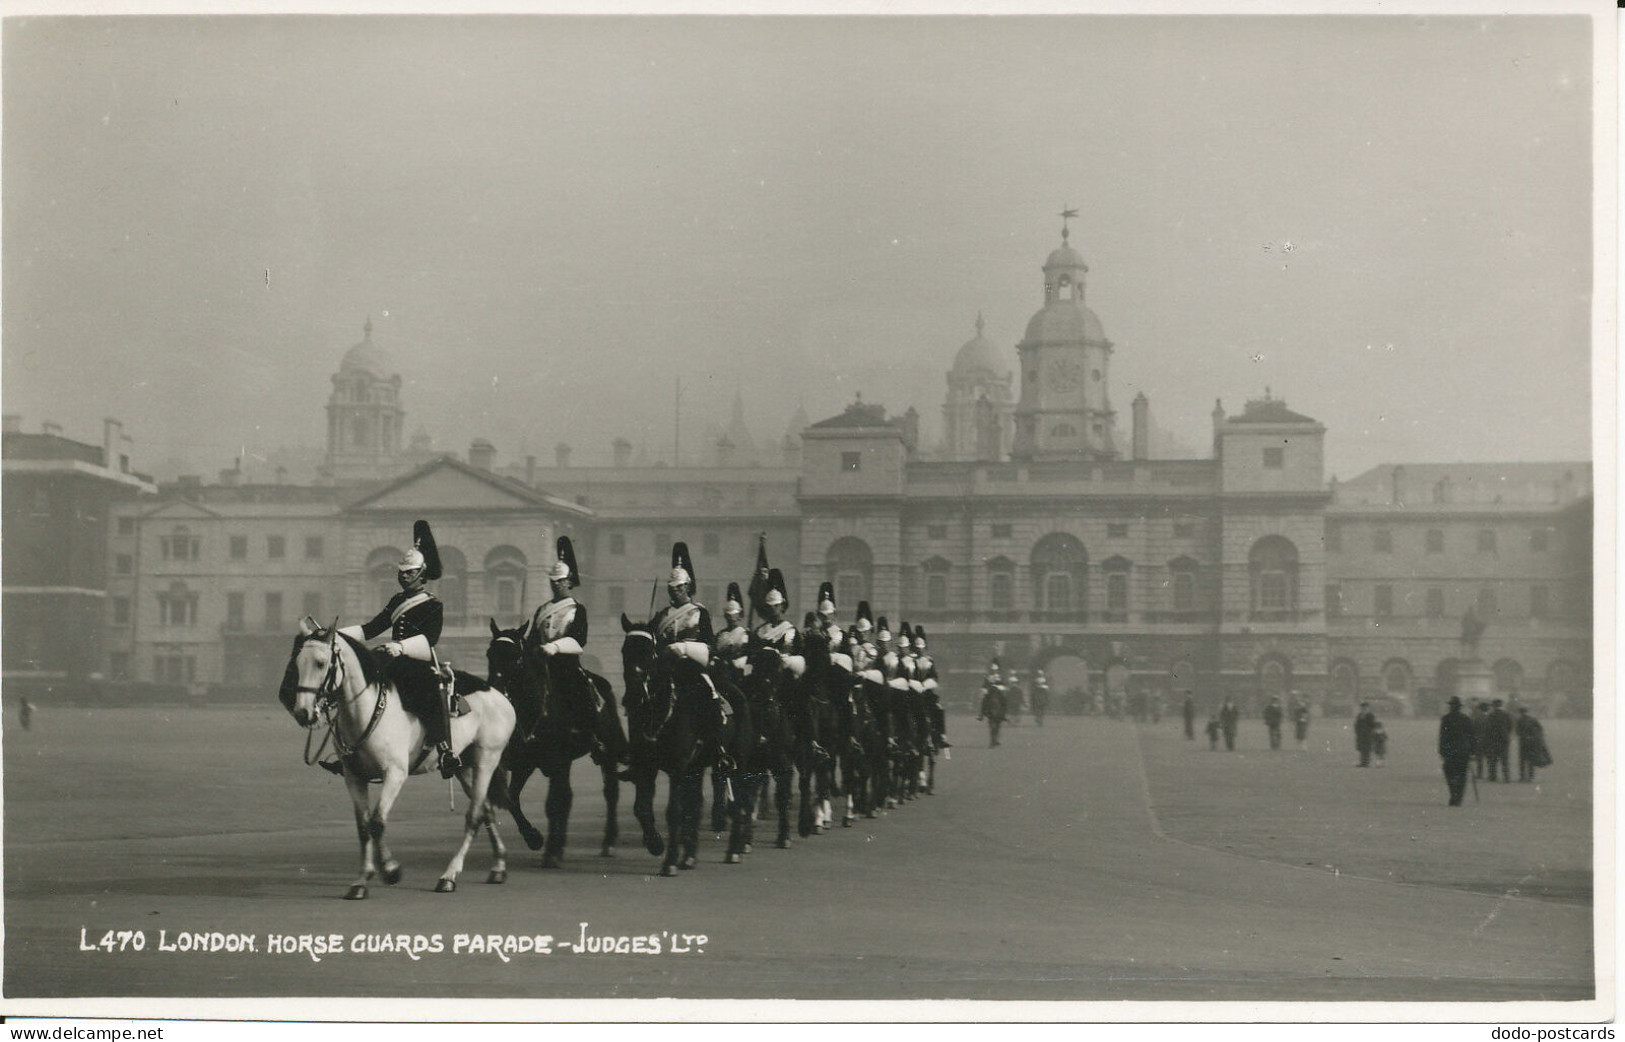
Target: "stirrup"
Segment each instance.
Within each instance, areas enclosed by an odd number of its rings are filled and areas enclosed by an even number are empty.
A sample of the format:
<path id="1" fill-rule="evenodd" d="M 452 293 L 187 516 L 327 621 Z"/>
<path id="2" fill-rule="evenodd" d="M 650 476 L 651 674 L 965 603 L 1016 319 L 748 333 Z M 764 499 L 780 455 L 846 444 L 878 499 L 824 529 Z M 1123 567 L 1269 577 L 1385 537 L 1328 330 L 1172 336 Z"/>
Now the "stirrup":
<path id="1" fill-rule="evenodd" d="M 439 764 L 439 770 L 442 777 L 448 779 L 452 779 L 461 768 L 462 764 L 458 757 L 448 747 L 440 751 Z"/>
<path id="2" fill-rule="evenodd" d="M 320 761 L 316 765 L 337 776 L 343 776 L 344 772 L 342 761 L 338 760 Z"/>

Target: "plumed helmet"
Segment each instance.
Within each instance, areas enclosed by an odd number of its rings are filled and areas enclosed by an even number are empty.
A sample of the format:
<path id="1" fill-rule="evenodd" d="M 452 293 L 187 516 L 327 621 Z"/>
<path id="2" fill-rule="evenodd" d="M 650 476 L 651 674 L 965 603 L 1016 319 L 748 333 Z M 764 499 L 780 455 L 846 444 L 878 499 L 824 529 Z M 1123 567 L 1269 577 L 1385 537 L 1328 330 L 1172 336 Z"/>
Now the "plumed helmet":
<path id="1" fill-rule="evenodd" d="M 872 613 L 868 601 L 860 601 L 856 613 L 854 628 L 858 633 L 866 633 L 873 629 Z"/>
<path id="2" fill-rule="evenodd" d="M 911 625 L 904 621 L 900 627 L 898 642 L 899 647 L 906 650 L 911 646 L 912 640 Z"/>
<path id="3" fill-rule="evenodd" d="M 566 536 L 560 536 L 557 541 L 557 560 L 548 573 L 548 578 L 552 581 L 568 581 L 569 587 L 574 588 L 580 585 L 580 578 L 571 540 Z"/>
<path id="4" fill-rule="evenodd" d="M 783 607 L 787 605 L 787 591 L 784 578 L 780 570 L 775 568 L 770 570 L 768 583 L 769 587 L 765 596 L 765 604 L 777 607 Z"/>
<path id="5" fill-rule="evenodd" d="M 826 581 L 820 584 L 817 611 L 821 615 L 833 615 L 836 609 L 835 596 L 832 582 Z"/>
<path id="6" fill-rule="evenodd" d="M 877 622 L 876 639 L 878 643 L 890 644 L 893 640 L 893 636 L 889 629 L 888 621 L 885 616 L 880 616 Z"/>
<path id="7" fill-rule="evenodd" d="M 740 616 L 744 614 L 743 598 L 738 582 L 729 582 L 726 600 L 724 607 L 724 615 Z"/>
<path id="8" fill-rule="evenodd" d="M 926 650 L 926 635 L 923 627 L 917 627 L 914 632 L 915 646 L 918 650 L 922 651 Z"/>
<path id="9" fill-rule="evenodd" d="M 671 562 L 671 569 L 667 586 L 672 587 L 686 585 L 692 590 L 695 585 L 695 573 L 686 543 L 682 542 L 673 543 Z"/>
<path id="10" fill-rule="evenodd" d="M 422 569 L 424 578 L 431 581 L 439 579 L 442 574 L 442 566 L 430 527 L 425 520 L 416 520 L 413 529 L 413 547 L 406 552 L 398 563 L 397 570 L 402 573 Z"/>

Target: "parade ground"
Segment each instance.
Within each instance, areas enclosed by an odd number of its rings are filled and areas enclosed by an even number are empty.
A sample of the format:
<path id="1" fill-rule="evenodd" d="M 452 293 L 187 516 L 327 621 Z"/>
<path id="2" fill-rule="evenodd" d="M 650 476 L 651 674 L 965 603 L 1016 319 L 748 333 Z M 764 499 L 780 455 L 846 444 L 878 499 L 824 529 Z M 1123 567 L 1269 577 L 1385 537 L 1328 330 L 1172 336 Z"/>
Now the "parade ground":
<path id="1" fill-rule="evenodd" d="M 952 760 L 939 762 L 936 792 L 876 818 L 774 849 L 768 821 L 743 866 L 722 864 L 723 844 L 704 832 L 699 869 L 664 880 L 637 841 L 630 786 L 623 786 L 618 856 L 597 856 L 604 806 L 591 764 L 580 761 L 566 867 L 544 871 L 504 815 L 509 881 L 487 886 L 488 844 L 477 841 L 454 895 L 431 892 L 462 828 L 439 778 L 409 781 L 387 835 L 406 877 L 360 903 L 341 900 L 358 863 L 353 821 L 342 782 L 301 762 L 303 734 L 274 703 L 258 708 L 40 709 L 26 733 L 8 716 L 4 734 L 4 994 L 13 1011 L 72 1012 L 72 998 L 693 998 L 1401 1002 L 1573 1001 L 1594 997 L 1590 722 L 1546 721 L 1556 763 L 1534 784 L 1481 784 L 1463 808 L 1448 808 L 1430 720 L 1390 720 L 1387 765 L 1359 770 L 1346 720 L 1314 720 L 1306 749 L 1269 750 L 1261 722 L 1245 719 L 1235 753 L 1183 739 L 1177 718 L 1150 724 L 1060 716 L 1007 726 L 998 749 L 970 716 L 951 716 Z M 533 821 L 544 822 L 541 779 L 524 794 Z"/>

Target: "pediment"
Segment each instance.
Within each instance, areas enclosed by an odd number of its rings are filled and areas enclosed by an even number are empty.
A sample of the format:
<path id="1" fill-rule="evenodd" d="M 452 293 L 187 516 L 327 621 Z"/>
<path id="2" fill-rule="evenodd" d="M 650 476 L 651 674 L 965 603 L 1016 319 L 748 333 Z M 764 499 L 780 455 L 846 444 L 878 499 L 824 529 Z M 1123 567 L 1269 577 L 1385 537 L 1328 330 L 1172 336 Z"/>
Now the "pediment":
<path id="1" fill-rule="evenodd" d="M 449 459 L 443 459 L 428 464 L 400 478 L 350 506 L 347 512 L 412 512 L 436 514 L 470 510 L 534 510 L 544 508 L 544 501 L 510 482 Z"/>

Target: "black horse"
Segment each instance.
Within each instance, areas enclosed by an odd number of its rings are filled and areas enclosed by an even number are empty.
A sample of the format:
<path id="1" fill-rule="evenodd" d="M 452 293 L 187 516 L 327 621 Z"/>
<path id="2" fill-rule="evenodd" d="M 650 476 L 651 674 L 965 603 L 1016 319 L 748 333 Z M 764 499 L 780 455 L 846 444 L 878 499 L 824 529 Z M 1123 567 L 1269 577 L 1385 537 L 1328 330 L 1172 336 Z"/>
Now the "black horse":
<path id="1" fill-rule="evenodd" d="M 573 793 L 570 776 L 573 761 L 598 749 L 606 809 L 606 823 L 600 855 L 613 856 L 618 836 L 619 779 L 615 760 L 627 750 L 611 685 L 602 677 L 587 673 L 597 704 L 591 708 L 564 704 L 575 693 L 547 691 L 544 668 L 528 622 L 516 629 L 502 630 L 491 620 L 492 641 L 487 650 L 490 684 L 505 693 L 515 708 L 516 725 L 501 764 L 511 775 L 508 788 L 511 815 L 530 850 L 543 849 L 542 868 L 562 868 Z M 548 828 L 545 838 L 524 815 L 519 797 L 530 775 L 539 770 L 550 782 L 545 806 Z M 597 723 L 597 740 L 577 724 L 590 716 Z"/>
<path id="2" fill-rule="evenodd" d="M 819 630 L 813 613 L 808 613 L 802 632 L 806 670 L 799 683 L 796 754 L 800 793 L 799 834 L 805 837 L 830 827 L 830 797 L 840 795 L 836 770 L 836 755 L 840 742 L 840 699 L 846 698 L 851 676 L 833 663 L 828 638 Z"/>
<path id="3" fill-rule="evenodd" d="M 658 659 L 655 635 L 648 624 L 634 624 L 622 613 L 621 622 L 625 636 L 621 651 L 625 684 L 631 765 L 625 775 L 635 786 L 634 814 L 643 829 L 646 847 L 653 855 L 665 854 L 661 876 L 674 876 L 677 870 L 697 867 L 698 832 L 703 804 L 703 773 L 720 763 L 734 765 L 725 779 L 734 792 L 728 800 L 731 815 L 748 815 L 750 809 L 739 793 L 738 765 L 756 743 L 756 730 L 746 698 L 727 684 L 717 688 L 732 709 L 719 743 L 710 740 L 706 720 L 715 710 L 710 689 L 697 664 L 686 661 L 671 663 Z M 655 826 L 653 806 L 656 777 L 666 773 L 669 785 L 666 819 L 669 842 L 663 842 Z"/>

